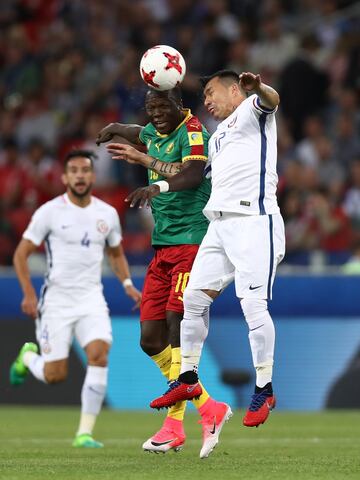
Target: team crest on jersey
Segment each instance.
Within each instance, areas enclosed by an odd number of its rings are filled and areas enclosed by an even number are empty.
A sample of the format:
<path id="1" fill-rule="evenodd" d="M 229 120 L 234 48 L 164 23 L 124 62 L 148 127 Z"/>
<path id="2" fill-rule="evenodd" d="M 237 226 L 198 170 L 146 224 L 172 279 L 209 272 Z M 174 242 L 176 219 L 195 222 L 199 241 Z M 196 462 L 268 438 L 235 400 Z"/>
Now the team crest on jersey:
<path id="1" fill-rule="evenodd" d="M 236 122 L 237 118 L 237 117 L 236 115 L 228 125 L 228 128 L 230 128 L 234 126 Z"/>
<path id="2" fill-rule="evenodd" d="M 172 152 L 174 148 L 174 142 L 170 143 L 166 149 L 166 153 L 168 154 Z"/>
<path id="3" fill-rule="evenodd" d="M 100 233 L 105 234 L 109 231 L 109 227 L 105 221 L 101 219 L 98 219 L 96 225 L 97 229 Z"/>

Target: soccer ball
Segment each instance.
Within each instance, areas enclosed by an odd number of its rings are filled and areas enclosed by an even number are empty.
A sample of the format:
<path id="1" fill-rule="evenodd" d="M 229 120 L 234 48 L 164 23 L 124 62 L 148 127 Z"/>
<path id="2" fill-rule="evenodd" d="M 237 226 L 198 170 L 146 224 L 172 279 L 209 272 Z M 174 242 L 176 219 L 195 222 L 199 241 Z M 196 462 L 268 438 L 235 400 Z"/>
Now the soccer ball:
<path id="1" fill-rule="evenodd" d="M 147 50 L 142 57 L 140 64 L 140 73 L 142 78 L 147 85 L 152 88 L 160 91 L 169 90 L 180 84 L 185 76 L 186 66 L 184 59 L 178 51 L 172 47 L 165 45 L 157 45 Z"/>

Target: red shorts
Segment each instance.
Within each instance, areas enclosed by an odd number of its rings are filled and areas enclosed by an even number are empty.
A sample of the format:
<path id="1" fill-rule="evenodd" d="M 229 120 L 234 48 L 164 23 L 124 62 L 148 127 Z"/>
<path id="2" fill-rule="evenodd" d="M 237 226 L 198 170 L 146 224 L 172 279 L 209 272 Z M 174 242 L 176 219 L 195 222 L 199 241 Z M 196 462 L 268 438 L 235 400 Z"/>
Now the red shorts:
<path id="1" fill-rule="evenodd" d="M 140 320 L 161 320 L 166 319 L 166 310 L 183 313 L 183 302 L 182 295 L 187 285 L 190 273 L 199 245 L 180 245 L 176 246 L 171 246 L 161 247 L 155 250 L 155 255 L 148 268 L 145 278 L 140 309 Z"/>

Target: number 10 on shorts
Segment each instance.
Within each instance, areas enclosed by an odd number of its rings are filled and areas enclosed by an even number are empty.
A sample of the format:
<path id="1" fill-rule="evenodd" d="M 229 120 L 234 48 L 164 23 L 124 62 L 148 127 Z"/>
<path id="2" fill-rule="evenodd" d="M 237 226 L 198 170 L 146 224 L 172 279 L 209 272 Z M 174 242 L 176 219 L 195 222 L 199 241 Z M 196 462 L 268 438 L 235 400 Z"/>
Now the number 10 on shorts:
<path id="1" fill-rule="evenodd" d="M 190 272 L 180 272 L 178 275 L 177 282 L 175 288 L 175 293 L 177 293 L 181 292 L 181 295 L 178 296 L 178 299 L 182 301 L 183 301 L 183 299 L 182 295 L 188 283 Z"/>

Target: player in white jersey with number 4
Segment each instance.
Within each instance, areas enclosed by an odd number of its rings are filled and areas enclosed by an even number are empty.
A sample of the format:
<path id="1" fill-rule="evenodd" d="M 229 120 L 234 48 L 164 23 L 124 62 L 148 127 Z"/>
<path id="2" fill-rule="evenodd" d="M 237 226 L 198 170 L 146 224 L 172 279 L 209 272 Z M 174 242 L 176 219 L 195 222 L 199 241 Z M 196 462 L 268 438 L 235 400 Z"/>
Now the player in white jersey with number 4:
<path id="1" fill-rule="evenodd" d="M 114 208 L 90 194 L 95 178 L 93 163 L 93 152 L 78 150 L 69 153 L 66 159 L 62 178 L 67 193 L 46 203 L 35 212 L 15 252 L 14 264 L 23 292 L 22 311 L 36 320 L 36 332 L 41 351 L 39 356 L 37 344 L 26 342 L 10 369 L 10 382 L 14 385 L 22 384 L 30 371 L 39 380 L 45 383 L 53 384 L 63 381 L 67 377 L 69 352 L 74 336 L 85 351 L 87 358 L 87 368 L 81 396 L 82 405 L 79 429 L 73 443 L 74 447 L 103 447 L 101 443 L 93 439 L 92 434 L 97 416 L 100 412 L 106 391 L 108 371 L 108 354 L 112 339 L 111 323 L 101 281 L 101 268 L 105 249 L 114 273 L 123 284 L 126 292 L 139 307 L 141 294 L 132 284 L 128 264 L 121 245 L 121 229 L 118 215 Z M 45 243 L 48 268 L 39 301 L 32 285 L 27 261 L 29 256 L 44 242 Z"/>
<path id="2" fill-rule="evenodd" d="M 272 376 L 275 334 L 274 326 L 268 311 L 267 301 L 271 299 L 273 282 L 277 266 L 285 254 L 284 226 L 276 198 L 277 179 L 276 164 L 277 157 L 275 112 L 279 103 L 279 96 L 274 89 L 262 83 L 259 75 L 244 73 L 239 76 L 234 72 L 225 70 L 203 79 L 205 105 L 210 113 L 221 122 L 210 139 L 209 154 L 212 172 L 212 192 L 204 212 L 211 222 L 193 264 L 188 285 L 184 293 L 184 318 L 181 324 L 181 373 L 178 380 L 166 394 L 159 398 L 157 404 L 162 406 L 188 397 L 189 387 L 196 396 L 202 391 L 198 383 L 197 370 L 204 341 L 208 333 L 208 321 L 209 309 L 213 301 L 230 282 L 235 280 L 236 292 L 249 328 L 249 338 L 256 375 L 255 391 L 243 421 L 245 426 L 257 426 L 265 421 L 276 402 L 272 387 Z M 213 433 L 215 447 L 222 427 L 220 423 Z"/>

